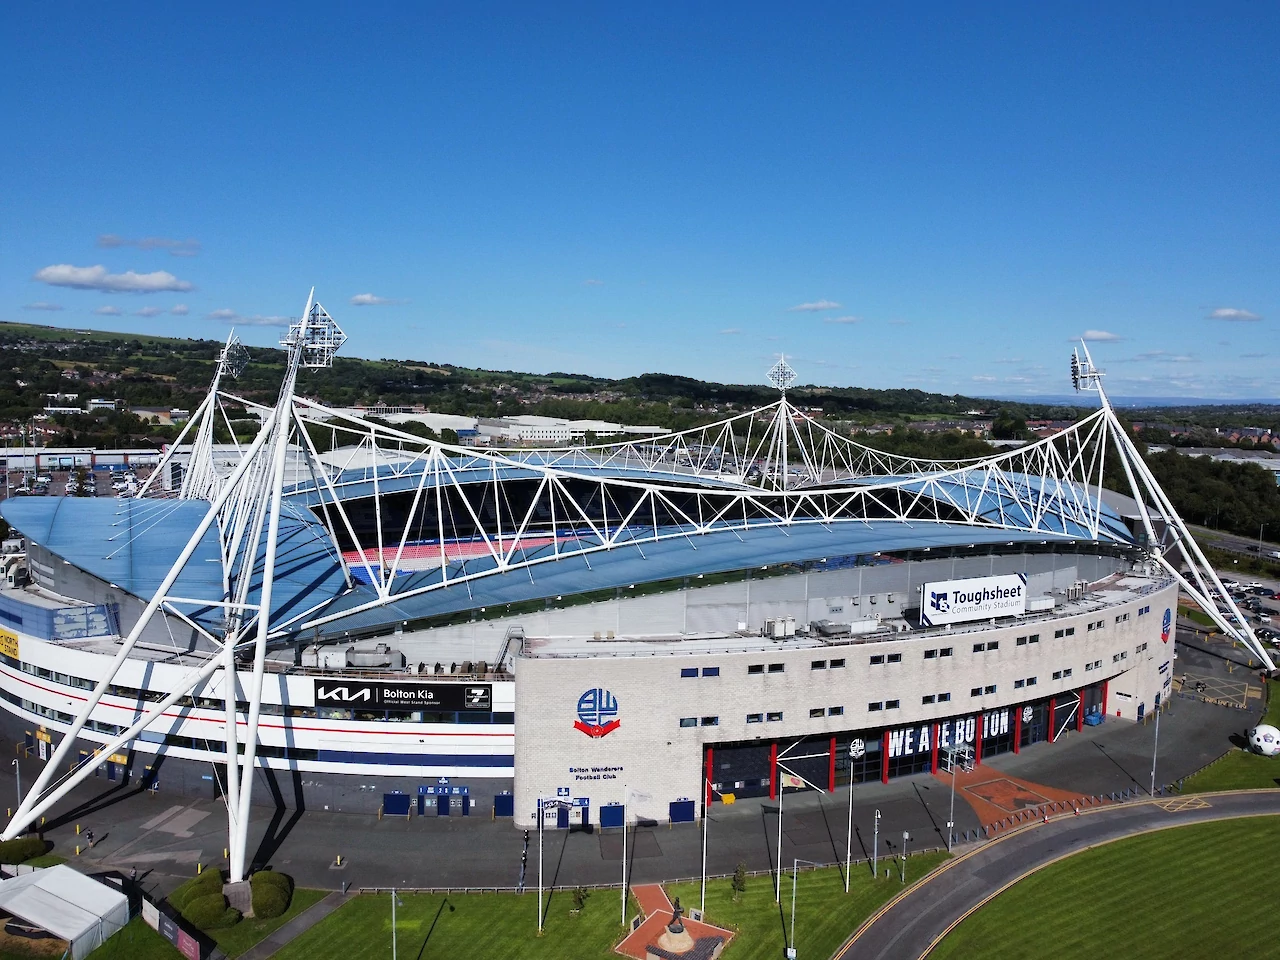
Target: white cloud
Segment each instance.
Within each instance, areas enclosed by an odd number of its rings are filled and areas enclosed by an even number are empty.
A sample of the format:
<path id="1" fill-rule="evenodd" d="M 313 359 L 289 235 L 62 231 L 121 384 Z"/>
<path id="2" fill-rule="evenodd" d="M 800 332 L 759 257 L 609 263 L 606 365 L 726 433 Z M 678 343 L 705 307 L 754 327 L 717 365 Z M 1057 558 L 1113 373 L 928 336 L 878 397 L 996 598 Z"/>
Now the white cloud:
<path id="1" fill-rule="evenodd" d="M 1247 353 L 1245 354 L 1240 354 L 1241 358 L 1252 359 L 1257 359 L 1264 358 L 1269 355 L 1265 353 Z"/>
<path id="2" fill-rule="evenodd" d="M 1214 310 L 1209 314 L 1208 319 L 1222 320 L 1227 321 L 1260 321 L 1263 317 L 1250 311 L 1236 308 L 1219 308 Z"/>
<path id="3" fill-rule="evenodd" d="M 818 312 L 840 308 L 841 304 L 836 302 L 823 299 L 818 301 L 802 303 L 788 308 L 788 312 Z"/>
<path id="4" fill-rule="evenodd" d="M 990 362 L 998 364 L 1019 364 L 1023 362 L 1022 358 L 1002 358 L 1000 359 L 996 359 Z"/>
<path id="5" fill-rule="evenodd" d="M 1123 339 L 1121 336 L 1104 330 L 1096 330 L 1090 329 L 1083 332 L 1078 339 L 1088 342 L 1118 342 Z"/>
<path id="6" fill-rule="evenodd" d="M 999 379 L 995 376 L 985 375 L 974 375 L 971 379 L 976 382 L 980 382 L 984 383 L 991 382 L 995 382 Z"/>
<path id="7" fill-rule="evenodd" d="M 583 285 L 588 286 L 603 286 L 605 281 L 598 279 L 587 279 L 583 281 Z"/>
<path id="8" fill-rule="evenodd" d="M 233 310 L 223 307 L 208 314 L 206 318 L 240 326 L 254 326 L 283 327 L 287 326 L 292 322 L 292 318 L 282 316 L 242 315 Z"/>
<path id="9" fill-rule="evenodd" d="M 113 234 L 103 234 L 98 237 L 97 246 L 111 249 L 129 246 L 144 250 L 165 249 L 173 256 L 194 257 L 200 253 L 201 245 L 199 241 L 194 239 L 179 240 L 163 237 L 146 237 L 138 239 L 129 239 Z"/>
<path id="10" fill-rule="evenodd" d="M 65 309 L 59 304 L 43 301 L 39 301 L 26 304 L 23 309 L 31 311 L 60 311 Z"/>
<path id="11" fill-rule="evenodd" d="M 144 274 L 129 271 L 119 274 L 110 274 L 104 266 L 78 267 L 66 264 L 58 264 L 43 268 L 34 275 L 33 279 L 55 286 L 111 292 L 153 293 L 166 291 L 185 292 L 194 289 L 194 285 L 165 271 L 156 271 Z"/>
<path id="12" fill-rule="evenodd" d="M 835 317 L 827 317 L 823 319 L 823 323 L 834 324 L 854 324 L 862 322 L 864 318 L 852 315 Z"/>
<path id="13" fill-rule="evenodd" d="M 1132 359 L 1138 362 L 1194 363 L 1200 362 L 1198 358 L 1187 355 L 1176 355 L 1163 350 L 1156 350 L 1135 355 Z"/>
<path id="14" fill-rule="evenodd" d="M 719 330 L 719 334 L 724 335 L 739 335 L 743 332 L 738 328 L 727 328 Z"/>
<path id="15" fill-rule="evenodd" d="M 354 306 L 367 306 L 394 305 L 406 303 L 408 301 L 402 299 L 388 298 L 378 296 L 371 293 L 361 293 L 350 298 L 350 304 Z"/>
<path id="16" fill-rule="evenodd" d="M 189 314 L 189 307 L 185 304 L 176 304 L 168 311 L 175 316 L 185 316 Z"/>
<path id="17" fill-rule="evenodd" d="M 119 307 L 107 305 L 96 308 L 93 312 L 97 315 L 106 316 L 120 316 L 123 312 Z"/>
<path id="18" fill-rule="evenodd" d="M 164 312 L 161 308 L 154 306 L 149 306 L 140 309 L 134 312 L 135 316 L 150 318 L 157 316 Z"/>

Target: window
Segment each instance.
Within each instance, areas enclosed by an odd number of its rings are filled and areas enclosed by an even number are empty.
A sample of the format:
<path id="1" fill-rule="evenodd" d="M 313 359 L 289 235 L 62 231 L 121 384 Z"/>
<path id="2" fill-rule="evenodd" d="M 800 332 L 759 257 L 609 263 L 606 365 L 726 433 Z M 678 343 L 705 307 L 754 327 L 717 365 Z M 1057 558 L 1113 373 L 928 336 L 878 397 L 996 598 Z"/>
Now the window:
<path id="1" fill-rule="evenodd" d="M 1113 663 L 1117 663 L 1123 660 L 1127 659 L 1127 651 L 1125 651 L 1120 653 L 1113 655 Z"/>
<path id="2" fill-rule="evenodd" d="M 748 665 L 748 674 L 762 674 L 764 671 L 764 665 L 760 664 Z"/>
<path id="3" fill-rule="evenodd" d="M 820 718 L 824 716 L 825 712 L 823 708 L 811 708 L 809 712 L 810 718 Z"/>
<path id="4" fill-rule="evenodd" d="M 940 703 L 949 702 L 951 699 L 951 695 L 948 691 L 947 693 L 939 693 L 937 696 L 937 702 Z"/>
<path id="5" fill-rule="evenodd" d="M 935 703 L 935 695 L 926 695 L 922 697 L 922 705 L 929 705 Z"/>
<path id="6" fill-rule="evenodd" d="M 1029 643 L 1034 644 L 1040 642 L 1040 634 L 1031 634 L 1029 637 Z"/>
<path id="7" fill-rule="evenodd" d="M 1029 677 L 1026 682 L 1028 687 L 1037 685 L 1037 677 Z"/>
<path id="8" fill-rule="evenodd" d="M 888 663 L 900 663 L 902 660 L 902 653 L 893 653 L 888 655 L 887 660 Z"/>
<path id="9" fill-rule="evenodd" d="M 1022 646 L 1027 645 L 1027 637 L 1023 636 L 1016 639 L 1016 646 Z"/>
<path id="10" fill-rule="evenodd" d="M 815 660 L 811 662 L 811 670 L 823 670 L 827 669 L 827 660 Z"/>
<path id="11" fill-rule="evenodd" d="M 1102 630 L 1105 626 L 1105 620 L 1098 620 L 1100 621 L 1090 622 L 1087 627 L 1088 632 L 1092 632 L 1095 630 Z"/>
<path id="12" fill-rule="evenodd" d="M 984 687 L 984 694 L 995 694 L 997 689 L 996 685 L 988 685 Z"/>
<path id="13" fill-rule="evenodd" d="M 973 645 L 972 652 L 976 653 L 985 651 L 985 643 L 975 643 Z"/>
<path id="14" fill-rule="evenodd" d="M 982 691 L 982 687 L 975 687 L 971 689 L 971 697 L 977 697 L 981 695 Z"/>
<path id="15" fill-rule="evenodd" d="M 1025 680 L 1019 679 L 1020 680 L 1015 680 L 1014 685 L 1014 689 L 1022 689 L 1025 685 Z"/>
<path id="16" fill-rule="evenodd" d="M 888 710 L 895 709 L 899 709 L 900 705 L 900 700 L 895 699 L 893 700 L 887 700 L 885 703 L 885 708 Z"/>
<path id="17" fill-rule="evenodd" d="M 844 713 L 844 706 L 832 706 L 827 709 L 828 716 L 842 716 Z"/>
<path id="18" fill-rule="evenodd" d="M 1067 668 L 1062 671 L 1064 678 L 1070 678 L 1073 673 L 1073 668 Z"/>
<path id="19" fill-rule="evenodd" d="M 1062 679 L 1062 670 L 1058 670 L 1053 672 L 1052 679 L 1057 680 Z"/>
<path id="20" fill-rule="evenodd" d="M 846 662 L 844 658 L 832 659 L 829 665 L 830 669 L 835 669 L 844 668 Z"/>
<path id="21" fill-rule="evenodd" d="M 953 647 L 943 647 L 945 648 L 940 648 L 939 653 L 939 657 L 951 657 L 953 654 Z"/>
<path id="22" fill-rule="evenodd" d="M 681 668 L 680 673 L 681 678 L 698 677 L 698 670 L 695 666 L 694 668 Z"/>
<path id="23" fill-rule="evenodd" d="M 881 654 L 882 655 L 871 655 L 869 659 L 870 665 L 882 665 L 885 661 L 885 656 Z"/>
<path id="24" fill-rule="evenodd" d="M 926 649 L 923 655 L 924 659 L 936 659 L 938 652 L 936 648 L 931 649 Z"/>
<path id="25" fill-rule="evenodd" d="M 1055 638 L 1063 638 L 1065 634 L 1065 629 L 1057 629 L 1054 634 Z"/>
<path id="26" fill-rule="evenodd" d="M 757 713 L 752 714 L 748 714 L 745 721 L 749 724 L 763 722 L 763 714 Z"/>
<path id="27" fill-rule="evenodd" d="M 707 727 L 708 726 L 718 726 L 719 720 L 718 716 L 705 716 L 701 718 L 701 726 Z"/>
<path id="28" fill-rule="evenodd" d="M 1143 607 L 1139 608 L 1138 613 L 1139 616 L 1143 616 L 1149 613 L 1151 609 L 1149 605 L 1148 605 Z"/>
<path id="29" fill-rule="evenodd" d="M 781 663 L 772 663 L 768 665 L 768 673 L 780 673 L 785 671 L 785 664 Z"/>
<path id="30" fill-rule="evenodd" d="M 720 668 L 718 667 L 706 667 L 702 668 L 702 677 L 718 677 L 720 674 Z"/>
<path id="31" fill-rule="evenodd" d="M 996 650 L 999 648 L 999 641 L 988 641 L 985 648 L 989 651 Z"/>
<path id="32" fill-rule="evenodd" d="M 1115 616 L 1115 623 L 1120 623 L 1128 621 L 1130 618 L 1129 612 Z"/>
<path id="33" fill-rule="evenodd" d="M 697 727 L 697 718 L 693 717 L 689 718 L 681 718 L 679 722 L 681 728 L 692 727 Z"/>
<path id="34" fill-rule="evenodd" d="M 783 718 L 783 713 L 780 711 L 776 712 L 768 712 L 766 715 L 766 721 L 772 722 L 781 721 Z"/>
<path id="35" fill-rule="evenodd" d="M 882 701 L 877 702 L 869 702 L 867 708 L 868 712 L 874 712 L 881 711 L 884 705 Z"/>
<path id="36" fill-rule="evenodd" d="M 1141 653 L 1147 650 L 1148 644 L 1144 642 L 1136 648 L 1135 653 Z"/>

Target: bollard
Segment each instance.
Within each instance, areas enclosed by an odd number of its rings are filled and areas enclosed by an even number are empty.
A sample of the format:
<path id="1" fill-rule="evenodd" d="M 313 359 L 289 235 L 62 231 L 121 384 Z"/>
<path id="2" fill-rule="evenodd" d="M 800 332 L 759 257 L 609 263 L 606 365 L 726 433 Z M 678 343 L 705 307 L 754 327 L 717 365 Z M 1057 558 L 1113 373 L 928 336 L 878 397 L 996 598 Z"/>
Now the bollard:
<path id="1" fill-rule="evenodd" d="M 197 865 L 197 875 L 200 875 L 202 871 L 202 864 L 198 862 Z"/>
<path id="2" fill-rule="evenodd" d="M 79 836 L 82 829 L 81 824 L 77 823 L 75 827 L 76 835 Z"/>
<path id="3" fill-rule="evenodd" d="M 228 860 L 229 856 L 229 850 L 228 848 L 224 848 L 223 853 L 223 858 Z"/>
<path id="4" fill-rule="evenodd" d="M 80 846 L 77 844 L 75 848 L 75 854 L 77 857 L 80 856 L 81 850 Z"/>

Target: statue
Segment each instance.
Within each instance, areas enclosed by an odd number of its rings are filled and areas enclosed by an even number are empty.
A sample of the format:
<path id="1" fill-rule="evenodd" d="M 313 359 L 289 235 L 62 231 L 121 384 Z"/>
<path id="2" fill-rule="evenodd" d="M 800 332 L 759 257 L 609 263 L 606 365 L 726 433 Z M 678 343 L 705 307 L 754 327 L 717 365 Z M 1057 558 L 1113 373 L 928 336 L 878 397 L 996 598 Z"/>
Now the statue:
<path id="1" fill-rule="evenodd" d="M 673 934 L 679 934 L 684 932 L 684 927 L 681 919 L 684 912 L 681 906 L 679 897 L 677 897 L 674 902 L 672 921 L 668 926 L 668 931 Z"/>

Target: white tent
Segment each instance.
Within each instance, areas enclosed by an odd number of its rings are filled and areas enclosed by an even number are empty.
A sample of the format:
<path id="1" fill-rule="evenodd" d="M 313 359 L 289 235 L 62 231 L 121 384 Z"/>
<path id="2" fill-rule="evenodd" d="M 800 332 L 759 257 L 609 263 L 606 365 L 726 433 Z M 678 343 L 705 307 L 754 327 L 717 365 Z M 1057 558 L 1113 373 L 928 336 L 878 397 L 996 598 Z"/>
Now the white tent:
<path id="1" fill-rule="evenodd" d="M 129 921 L 128 899 L 125 894 L 64 865 L 58 865 L 0 881 L 0 910 L 69 942 L 74 960 L 81 960 Z"/>

